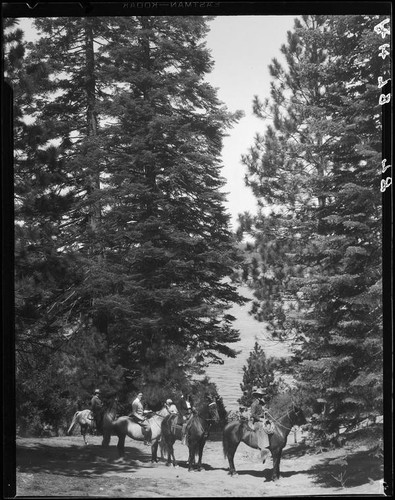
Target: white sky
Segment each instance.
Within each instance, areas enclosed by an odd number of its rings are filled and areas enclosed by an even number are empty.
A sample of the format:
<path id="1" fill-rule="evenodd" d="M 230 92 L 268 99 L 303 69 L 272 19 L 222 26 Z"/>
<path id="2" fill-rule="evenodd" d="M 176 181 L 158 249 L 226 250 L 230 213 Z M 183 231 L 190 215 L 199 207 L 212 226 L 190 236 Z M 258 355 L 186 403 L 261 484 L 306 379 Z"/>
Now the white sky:
<path id="1" fill-rule="evenodd" d="M 207 38 L 207 45 L 215 62 L 214 70 L 206 78 L 213 86 L 218 88 L 218 96 L 226 105 L 230 111 L 243 110 L 245 115 L 229 133 L 229 137 L 225 138 L 222 156 L 224 167 L 222 173 L 227 180 L 226 190 L 228 202 L 227 206 L 234 230 L 236 227 L 237 215 L 245 211 L 256 212 L 256 202 L 250 189 L 245 186 L 244 177 L 247 172 L 246 168 L 241 162 L 241 155 L 246 153 L 252 144 L 256 132 L 263 132 L 265 125 L 262 121 L 252 115 L 252 101 L 255 94 L 262 99 L 269 97 L 271 79 L 268 67 L 274 57 L 282 61 L 280 47 L 287 41 L 287 32 L 293 28 L 295 16 L 219 16 L 210 23 L 211 30 Z"/>
<path id="2" fill-rule="evenodd" d="M 247 211 L 254 213 L 256 209 L 256 203 L 251 191 L 245 186 L 244 179 L 246 168 L 241 162 L 241 155 L 247 153 L 248 149 L 253 143 L 254 136 L 258 131 L 262 133 L 265 127 L 264 123 L 252 115 L 252 101 L 255 94 L 262 99 L 269 96 L 271 78 L 268 67 L 274 57 L 281 59 L 280 46 L 286 42 L 287 31 L 292 30 L 295 16 L 255 16 L 219 16 L 209 23 L 210 29 L 206 42 L 215 63 L 213 71 L 206 78 L 218 91 L 218 96 L 230 111 L 242 110 L 246 115 L 229 132 L 229 136 L 225 138 L 222 158 L 224 166 L 222 174 L 227 180 L 225 191 L 227 195 L 227 208 L 231 216 L 232 227 L 236 229 L 237 214 Z M 33 19 L 21 18 L 19 25 L 25 32 L 25 39 L 29 41 L 35 38 L 35 30 L 29 29 Z"/>

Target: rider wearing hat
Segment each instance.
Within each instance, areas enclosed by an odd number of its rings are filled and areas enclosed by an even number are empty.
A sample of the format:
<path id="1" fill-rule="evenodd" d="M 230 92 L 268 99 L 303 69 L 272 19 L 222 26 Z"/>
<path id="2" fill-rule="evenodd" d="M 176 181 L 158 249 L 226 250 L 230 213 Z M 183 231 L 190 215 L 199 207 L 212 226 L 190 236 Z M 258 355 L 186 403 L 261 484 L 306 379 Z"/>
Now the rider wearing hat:
<path id="1" fill-rule="evenodd" d="M 250 416 L 254 424 L 261 421 L 261 419 L 266 417 L 266 408 L 264 398 L 266 394 L 264 390 L 255 386 L 252 389 L 253 402 L 252 403 L 250 412 Z"/>
<path id="2" fill-rule="evenodd" d="M 251 408 L 250 413 L 250 417 L 253 423 L 255 431 L 258 431 L 262 429 L 265 430 L 265 434 L 272 433 L 272 426 L 271 422 L 267 418 L 267 412 L 268 410 L 265 404 L 264 398 L 267 394 L 265 390 L 258 388 L 255 385 L 252 390 L 252 394 L 254 399 Z M 259 433 L 258 442 L 261 448 L 269 446 L 269 442 L 262 433 Z"/>
<path id="3" fill-rule="evenodd" d="M 91 409 L 95 423 L 96 429 L 96 434 L 99 435 L 102 433 L 102 420 L 103 404 L 100 398 L 101 393 L 100 389 L 96 389 L 92 398 L 90 403 Z"/>

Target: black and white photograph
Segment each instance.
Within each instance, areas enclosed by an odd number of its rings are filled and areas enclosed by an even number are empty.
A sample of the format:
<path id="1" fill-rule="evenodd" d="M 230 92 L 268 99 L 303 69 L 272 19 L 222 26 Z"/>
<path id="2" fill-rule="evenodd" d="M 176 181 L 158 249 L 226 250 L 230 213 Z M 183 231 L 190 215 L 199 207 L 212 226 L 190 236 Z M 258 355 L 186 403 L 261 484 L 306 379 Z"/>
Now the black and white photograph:
<path id="1" fill-rule="evenodd" d="M 22 2 L 2 5 L 2 158 L 3 260 L 3 429 L 3 497 L 118 498 L 392 496 L 392 352 L 392 89 L 391 2 L 300 3 L 294 2 L 234 2 Z"/>

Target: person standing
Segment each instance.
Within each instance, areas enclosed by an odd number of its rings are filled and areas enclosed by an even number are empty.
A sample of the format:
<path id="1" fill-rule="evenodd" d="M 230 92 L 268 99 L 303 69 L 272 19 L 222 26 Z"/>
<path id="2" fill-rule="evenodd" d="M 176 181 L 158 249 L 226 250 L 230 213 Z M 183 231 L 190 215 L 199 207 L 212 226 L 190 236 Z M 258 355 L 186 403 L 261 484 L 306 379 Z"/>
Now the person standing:
<path id="1" fill-rule="evenodd" d="M 96 435 L 101 435 L 102 433 L 103 408 L 103 403 L 101 399 L 100 400 L 101 393 L 100 389 L 96 389 L 92 398 L 91 399 L 90 404 L 96 429 Z"/>
<path id="2" fill-rule="evenodd" d="M 144 444 L 148 445 L 151 444 L 151 429 L 150 425 L 145 416 L 144 408 L 142 403 L 143 393 L 139 392 L 136 397 L 132 403 L 132 412 L 131 416 L 134 420 L 137 423 L 141 426 L 144 439 Z"/>

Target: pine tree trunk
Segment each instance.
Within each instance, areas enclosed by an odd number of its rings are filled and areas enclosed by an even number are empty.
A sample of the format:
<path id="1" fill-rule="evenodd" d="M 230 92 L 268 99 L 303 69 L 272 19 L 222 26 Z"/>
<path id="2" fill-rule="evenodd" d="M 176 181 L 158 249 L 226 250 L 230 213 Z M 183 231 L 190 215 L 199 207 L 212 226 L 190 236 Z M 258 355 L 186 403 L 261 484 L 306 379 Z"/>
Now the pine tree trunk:
<path id="1" fill-rule="evenodd" d="M 87 101 L 86 120 L 87 118 L 87 136 L 93 139 L 97 137 L 98 126 L 96 104 L 96 88 L 95 67 L 94 38 L 92 24 L 92 20 L 88 17 L 85 21 L 85 50 L 86 72 L 85 89 Z M 98 227 L 99 222 L 100 224 L 101 214 L 100 203 L 97 201 L 93 203 L 90 219 L 91 230 L 95 231 Z M 91 173 L 89 191 L 89 195 L 100 189 L 100 170 L 98 169 Z"/>

